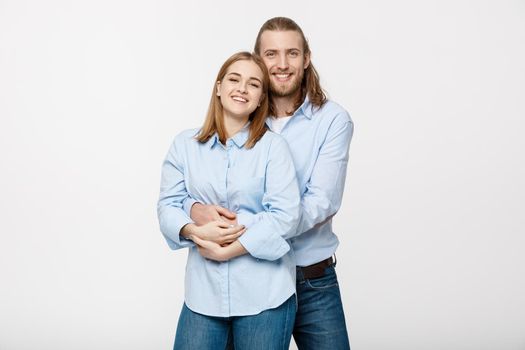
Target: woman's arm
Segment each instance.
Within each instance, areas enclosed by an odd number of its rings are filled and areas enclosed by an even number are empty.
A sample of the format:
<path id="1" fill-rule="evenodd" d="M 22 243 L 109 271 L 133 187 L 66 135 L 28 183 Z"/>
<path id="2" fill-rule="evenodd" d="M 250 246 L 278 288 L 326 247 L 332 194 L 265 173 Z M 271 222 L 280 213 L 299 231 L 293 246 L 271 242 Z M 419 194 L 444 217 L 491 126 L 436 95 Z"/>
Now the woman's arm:
<path id="1" fill-rule="evenodd" d="M 227 261 L 234 258 L 249 253 L 238 241 L 234 241 L 233 243 L 223 246 L 208 240 L 202 240 L 195 236 L 191 236 L 191 238 L 197 246 L 200 254 L 204 257 L 212 260 L 219 261 Z"/>
<path id="2" fill-rule="evenodd" d="M 172 249 L 178 249 L 186 247 L 193 246 L 193 242 L 189 238 L 190 235 L 196 236 L 202 239 L 208 240 L 220 245 L 228 244 L 232 242 L 245 232 L 244 226 L 234 226 L 222 221 L 214 221 L 202 226 L 196 226 L 188 215 L 183 211 L 183 204 L 185 200 L 189 198 L 184 179 L 185 164 L 184 159 L 187 153 L 185 149 L 185 140 L 188 136 L 183 133 L 175 138 L 163 163 L 160 192 L 157 208 L 159 222 L 161 231 Z"/>
<path id="3" fill-rule="evenodd" d="M 180 236 L 181 229 L 192 221 L 182 208 L 182 204 L 188 196 L 184 180 L 184 164 L 182 156 L 184 147 L 184 132 L 175 138 L 166 156 L 162 166 L 160 192 L 159 199 L 157 205 L 157 211 L 160 229 L 168 244 L 173 249 L 178 249 L 186 247 L 193 246 L 193 242 Z"/>

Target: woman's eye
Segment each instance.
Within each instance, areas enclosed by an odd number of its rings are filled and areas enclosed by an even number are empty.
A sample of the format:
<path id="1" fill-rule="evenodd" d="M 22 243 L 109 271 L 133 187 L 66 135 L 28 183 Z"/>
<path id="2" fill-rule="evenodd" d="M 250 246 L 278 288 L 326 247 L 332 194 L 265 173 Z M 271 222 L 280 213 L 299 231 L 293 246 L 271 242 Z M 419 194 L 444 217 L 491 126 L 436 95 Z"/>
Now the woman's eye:
<path id="1" fill-rule="evenodd" d="M 238 79 L 234 78 L 229 78 L 229 81 L 234 82 L 238 82 Z"/>
<path id="2" fill-rule="evenodd" d="M 259 88 L 259 85 L 255 83 L 251 83 L 250 85 L 256 88 Z"/>

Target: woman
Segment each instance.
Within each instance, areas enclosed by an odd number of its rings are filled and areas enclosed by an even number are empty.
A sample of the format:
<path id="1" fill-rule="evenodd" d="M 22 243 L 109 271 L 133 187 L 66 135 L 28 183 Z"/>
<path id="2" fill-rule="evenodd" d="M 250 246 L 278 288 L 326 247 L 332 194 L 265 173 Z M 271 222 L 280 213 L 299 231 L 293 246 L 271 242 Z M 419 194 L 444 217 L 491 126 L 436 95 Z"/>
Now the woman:
<path id="1" fill-rule="evenodd" d="M 205 123 L 201 129 L 182 132 L 175 139 L 163 164 L 158 213 L 161 231 L 172 249 L 189 247 L 185 279 L 185 301 L 179 319 L 174 349 L 224 349 L 232 344 L 236 350 L 251 349 L 288 349 L 296 311 L 295 288 L 295 263 L 286 238 L 293 234 L 298 220 L 300 199 L 291 156 L 286 142 L 279 136 L 266 130 L 265 120 L 269 109 L 267 93 L 269 78 L 265 65 L 258 57 L 245 51 L 233 55 L 223 65 L 218 73 Z M 202 203 L 217 203 L 237 213 L 238 223 L 246 228 L 241 232 L 220 220 L 201 226 L 194 225 L 183 209 L 183 202 L 190 197 Z"/>

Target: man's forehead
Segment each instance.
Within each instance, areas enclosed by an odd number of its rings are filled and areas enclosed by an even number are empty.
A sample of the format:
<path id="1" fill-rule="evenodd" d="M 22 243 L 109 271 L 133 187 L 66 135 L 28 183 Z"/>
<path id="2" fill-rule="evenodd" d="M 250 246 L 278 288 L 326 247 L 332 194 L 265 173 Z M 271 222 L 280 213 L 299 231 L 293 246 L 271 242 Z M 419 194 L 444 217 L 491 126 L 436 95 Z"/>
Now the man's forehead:
<path id="1" fill-rule="evenodd" d="M 286 31 L 270 30 L 265 30 L 261 35 L 261 50 L 282 49 L 296 49 L 303 50 L 303 43 L 301 35 L 299 32 L 290 30 Z"/>

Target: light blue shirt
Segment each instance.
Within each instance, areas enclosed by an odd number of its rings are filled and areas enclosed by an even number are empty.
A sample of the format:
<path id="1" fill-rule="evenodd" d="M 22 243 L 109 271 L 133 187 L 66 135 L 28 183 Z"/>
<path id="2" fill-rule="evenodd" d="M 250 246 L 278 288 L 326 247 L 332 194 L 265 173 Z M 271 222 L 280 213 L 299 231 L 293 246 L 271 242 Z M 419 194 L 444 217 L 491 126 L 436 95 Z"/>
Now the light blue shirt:
<path id="1" fill-rule="evenodd" d="M 301 195 L 301 214 L 295 238 L 290 239 L 293 248 L 298 266 L 306 266 L 316 263 L 332 256 L 335 252 L 339 243 L 338 239 L 332 229 L 332 218 L 340 208 L 345 183 L 349 152 L 349 147 L 353 133 L 353 123 L 347 111 L 337 104 L 329 100 L 319 109 L 314 107 L 306 97 L 302 105 L 296 110 L 292 117 L 281 130 L 280 135 L 287 141 L 291 151 L 297 173 L 297 178 Z M 267 123 L 271 129 L 272 118 L 268 118 Z"/>
<path id="2" fill-rule="evenodd" d="M 190 130 L 183 132 L 176 137 L 163 163 L 160 195 L 158 203 L 158 214 L 161 231 L 172 249 L 189 247 L 185 278 L 185 300 L 188 307 L 195 312 L 211 316 L 223 317 L 258 314 L 262 311 L 279 306 L 295 292 L 295 259 L 287 239 L 295 234 L 298 222 L 300 197 L 289 147 L 282 137 L 269 131 L 250 149 L 244 147 L 248 137 L 248 131 L 246 127 L 222 145 L 216 135 L 205 143 L 199 143 L 194 137 L 199 130 Z M 217 262 L 203 258 L 193 243 L 179 236 L 181 228 L 192 221 L 182 207 L 189 197 L 205 204 L 218 204 L 237 212 L 239 224 L 243 224 L 249 229 L 238 239 L 249 253 L 226 262 Z"/>
<path id="3" fill-rule="evenodd" d="M 289 145 L 295 166 L 301 195 L 301 213 L 297 231 L 292 235 L 296 236 L 290 240 L 295 254 L 297 266 L 307 266 L 328 258 L 334 254 L 339 244 L 339 240 L 332 228 L 332 217 L 336 214 L 340 207 L 344 189 L 349 153 L 349 148 L 353 133 L 353 123 L 347 111 L 337 104 L 328 100 L 320 109 L 313 106 L 307 97 L 302 105 L 298 108 L 280 132 Z M 188 198 L 183 205 L 188 214 L 196 199 Z M 272 129 L 272 118 L 267 118 L 267 124 Z"/>

